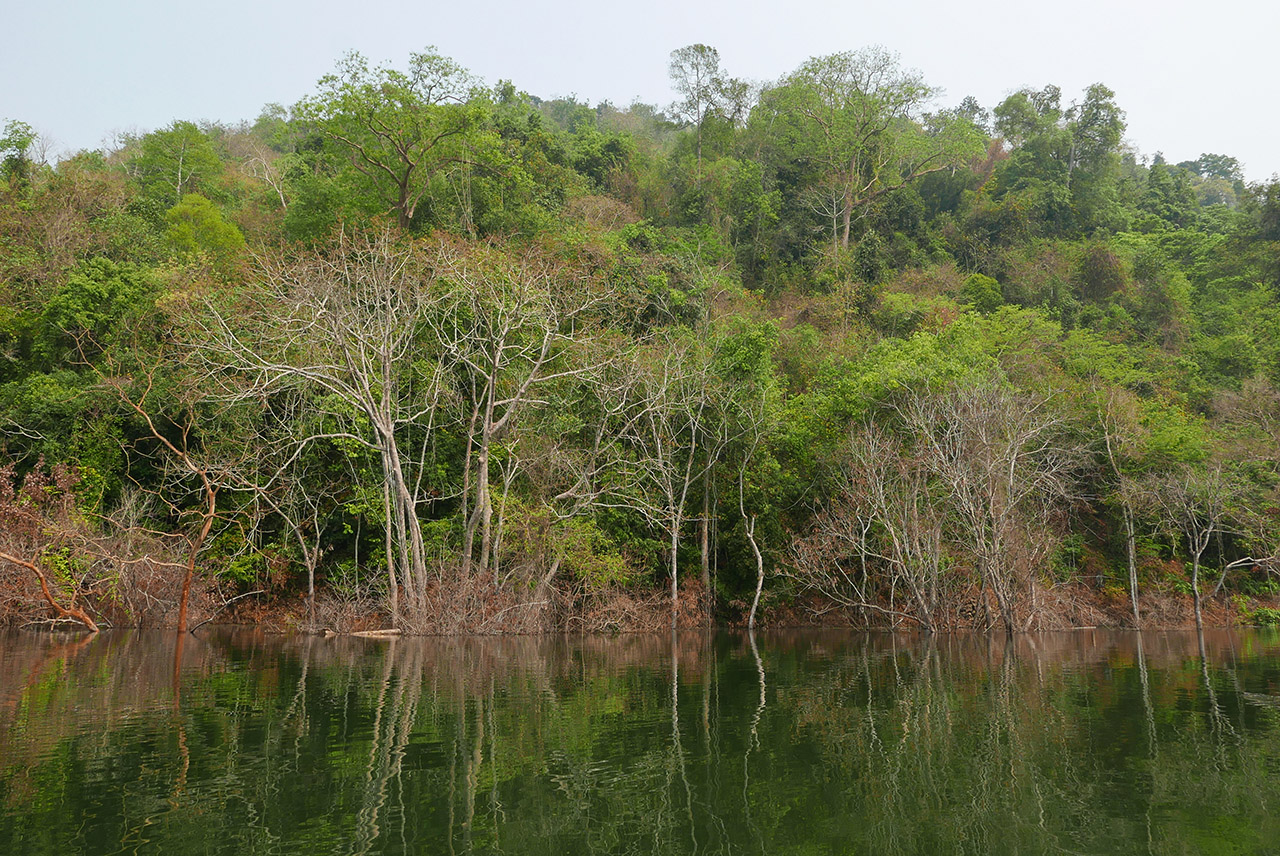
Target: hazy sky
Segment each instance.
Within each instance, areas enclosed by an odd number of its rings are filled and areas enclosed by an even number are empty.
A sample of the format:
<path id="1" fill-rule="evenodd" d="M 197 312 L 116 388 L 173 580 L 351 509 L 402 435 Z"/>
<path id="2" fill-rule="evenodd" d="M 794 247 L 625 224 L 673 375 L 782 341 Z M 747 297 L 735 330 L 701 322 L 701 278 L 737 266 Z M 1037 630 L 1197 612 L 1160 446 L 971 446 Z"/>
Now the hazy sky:
<path id="1" fill-rule="evenodd" d="M 569 2 L 333 0 L 225 0 L 207 5 L 171 0 L 5 0 L 3 46 L 0 51 L 0 117 L 25 120 L 54 142 L 54 151 L 99 147 L 116 131 L 151 130 L 178 119 L 235 121 L 254 118 L 266 102 L 294 103 L 349 49 L 402 68 L 410 52 L 432 45 L 490 83 L 503 78 L 542 98 L 575 94 L 583 101 L 668 103 L 672 98 L 666 73 L 669 51 L 698 41 L 716 47 L 729 74 L 759 80 L 776 79 L 812 56 L 882 43 L 945 92 L 940 104 L 953 105 L 970 94 L 990 109 L 1013 89 L 1056 83 L 1068 102 L 1094 81 L 1110 85 L 1128 116 L 1128 140 L 1144 155 L 1161 149 L 1172 163 L 1210 151 L 1239 157 L 1251 181 L 1280 172 L 1280 113 L 1275 46 L 1280 32 L 1280 2 L 1239 0 L 1208 2 L 1121 0 L 942 2 L 935 0 L 878 2 L 652 0 L 646 3 Z"/>

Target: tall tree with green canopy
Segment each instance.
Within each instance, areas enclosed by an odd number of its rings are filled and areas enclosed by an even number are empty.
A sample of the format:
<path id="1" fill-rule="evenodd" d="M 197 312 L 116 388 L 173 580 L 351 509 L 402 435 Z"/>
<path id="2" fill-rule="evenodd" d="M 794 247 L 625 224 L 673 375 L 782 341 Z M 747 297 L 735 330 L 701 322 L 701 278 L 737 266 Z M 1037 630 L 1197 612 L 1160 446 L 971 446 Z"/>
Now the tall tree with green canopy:
<path id="1" fill-rule="evenodd" d="M 694 44 L 670 52 L 669 74 L 674 88 L 682 98 L 669 108 L 675 115 L 692 125 L 695 131 L 697 168 L 700 179 L 702 164 L 704 122 L 713 114 L 720 114 L 734 123 L 742 118 L 749 103 L 750 86 L 744 81 L 725 77 L 720 69 L 720 57 L 716 48 L 701 44 Z"/>
<path id="2" fill-rule="evenodd" d="M 460 65 L 430 49 L 412 54 L 406 72 L 381 66 L 372 68 L 361 54 L 352 52 L 340 61 L 335 72 L 320 78 L 318 93 L 300 102 L 296 111 L 301 118 L 311 122 L 346 153 L 352 167 L 363 178 L 373 196 L 395 214 L 399 227 L 408 228 L 431 187 L 433 178 L 450 165 L 465 163 L 468 159 L 466 137 L 481 124 L 481 108 L 467 100 L 476 83 Z"/>
<path id="3" fill-rule="evenodd" d="M 30 181 L 33 170 L 32 150 L 38 140 L 38 136 L 30 125 L 22 121 L 10 120 L 5 123 L 0 141 L 0 176 L 13 188 L 23 187 Z"/>
<path id="4" fill-rule="evenodd" d="M 147 134 L 137 141 L 136 151 L 127 163 L 127 170 L 140 184 L 145 195 L 173 206 L 179 204 L 185 195 L 201 190 L 207 182 L 223 170 L 222 162 L 211 140 L 197 125 L 188 121 L 175 121 L 169 127 Z"/>
<path id="5" fill-rule="evenodd" d="M 901 68 L 897 56 L 881 47 L 811 58 L 764 99 L 765 109 L 780 126 L 780 133 L 794 156 L 817 171 L 808 190 L 814 208 L 830 219 L 833 247 L 848 248 L 855 215 L 882 197 L 927 174 L 958 166 L 981 152 L 982 134 L 968 118 L 943 112 L 924 118 L 922 110 L 937 93 L 916 71 Z"/>
<path id="6" fill-rule="evenodd" d="M 1114 206 L 1119 147 L 1126 125 L 1123 111 L 1115 104 L 1115 92 L 1098 82 L 1086 88 L 1084 98 L 1063 108 L 1060 87 L 1049 85 L 1040 90 L 1024 89 L 1015 92 L 994 109 L 995 129 L 1014 150 L 998 173 L 997 192 L 1026 192 L 1039 203 L 1042 219 L 1048 222 L 1051 231 L 1069 231 L 1071 226 L 1086 227 L 1106 219 L 1103 214 Z"/>

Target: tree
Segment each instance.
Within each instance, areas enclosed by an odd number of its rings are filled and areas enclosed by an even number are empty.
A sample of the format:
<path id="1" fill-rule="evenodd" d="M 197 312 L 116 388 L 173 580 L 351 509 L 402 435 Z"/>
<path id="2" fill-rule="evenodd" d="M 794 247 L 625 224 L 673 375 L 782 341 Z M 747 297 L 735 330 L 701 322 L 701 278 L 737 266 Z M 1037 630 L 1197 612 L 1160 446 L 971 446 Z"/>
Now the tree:
<path id="1" fill-rule="evenodd" d="M 1117 222 L 1118 149 L 1125 129 L 1124 114 L 1114 102 L 1115 93 L 1100 83 L 1088 87 L 1082 100 L 1063 107 L 1060 87 L 1049 85 L 1040 90 L 1023 89 L 1011 95 L 995 108 L 995 129 L 1013 151 L 997 170 L 996 196 L 1012 195 L 1006 205 L 1017 207 L 1035 206 L 1043 230 L 1053 233 Z"/>
<path id="2" fill-rule="evenodd" d="M 245 246 L 244 237 L 235 225 L 226 221 L 216 206 L 206 198 L 198 194 L 185 194 L 180 203 L 166 212 L 165 219 L 168 224 L 166 239 L 180 253 L 191 255 L 202 253 L 208 254 L 217 264 L 226 267 Z"/>
<path id="3" fill-rule="evenodd" d="M 1279 554 L 1274 523 L 1266 517 L 1264 500 L 1255 481 L 1249 477 L 1247 464 L 1209 459 L 1185 464 L 1146 479 L 1144 497 L 1163 529 L 1176 539 L 1183 539 L 1192 565 L 1191 583 L 1197 629 L 1202 627 L 1202 597 L 1199 585 L 1200 573 L 1205 555 L 1216 542 L 1222 567 L 1220 579 L 1212 594 L 1220 592 L 1230 570 L 1243 566 L 1259 565 L 1274 566 Z M 1230 562 L 1223 552 L 1223 536 L 1238 537 L 1245 548 L 1260 548 L 1261 557 L 1247 555 Z"/>
<path id="4" fill-rule="evenodd" d="M 624 376 L 614 382 L 614 393 L 619 399 L 617 426 L 609 430 L 621 450 L 607 471 L 600 472 L 597 506 L 633 509 L 667 537 L 672 630 L 677 626 L 679 607 L 679 547 L 681 534 L 690 517 L 688 503 L 692 489 L 702 478 L 711 462 L 701 455 L 704 439 L 714 432 L 711 354 L 705 343 L 690 331 L 665 331 L 629 354 Z"/>
<path id="5" fill-rule="evenodd" d="M 719 52 L 714 48 L 703 44 L 693 44 L 671 52 L 668 70 L 673 86 L 682 99 L 670 105 L 671 112 L 694 127 L 696 143 L 697 180 L 701 182 L 704 123 L 711 113 L 721 113 L 731 120 L 737 120 L 746 114 L 750 88 L 744 81 L 724 77 L 721 72 Z"/>
<path id="6" fill-rule="evenodd" d="M 1125 536 L 1127 571 L 1131 603 L 1136 628 L 1141 628 L 1137 568 L 1137 529 L 1136 518 L 1141 502 L 1138 496 L 1139 487 L 1135 472 L 1145 433 L 1139 417 L 1137 398 L 1127 391 L 1114 387 L 1104 387 L 1094 391 L 1097 430 L 1101 431 L 1107 464 L 1115 479 L 1111 494 L 1114 501 L 1120 508 Z"/>
<path id="7" fill-rule="evenodd" d="M 71 534 L 81 528 L 77 521 L 74 490 L 79 479 L 68 466 L 58 465 L 46 470 L 42 461 L 19 480 L 13 462 L 0 467 L 0 518 L 5 521 L 0 530 L 0 567 L 7 563 L 21 567 L 35 576 L 43 598 L 59 619 L 80 623 L 93 634 L 99 631 L 98 624 L 77 601 L 83 595 L 68 544 Z"/>
<path id="8" fill-rule="evenodd" d="M 1222 179 L 1231 182 L 1243 182 L 1244 178 L 1241 166 L 1237 158 L 1221 154 L 1203 153 L 1195 160 L 1180 162 L 1177 166 L 1187 169 L 1202 178 Z"/>
<path id="9" fill-rule="evenodd" d="M 27 123 L 15 120 L 10 120 L 5 123 L 0 141 L 0 177 L 6 181 L 11 189 L 21 189 L 28 186 L 33 176 L 34 169 L 37 165 L 34 149 L 40 139 L 33 128 Z"/>
<path id="10" fill-rule="evenodd" d="M 1016 630 L 1015 613 L 1021 588 L 1034 594 L 1038 574 L 1053 545 L 1052 523 L 1071 492 L 1072 477 L 1079 460 L 1079 450 L 1064 442 L 1062 418 L 1053 412 L 1046 398 L 1025 396 L 994 379 L 974 386 L 954 389 L 939 397 L 912 396 L 902 408 L 903 418 L 925 445 L 930 467 L 937 473 L 944 499 L 955 515 L 957 544 L 972 557 L 984 590 L 994 595 L 1006 631 L 1011 634 Z"/>
<path id="11" fill-rule="evenodd" d="M 383 231 L 339 235 L 333 244 L 318 251 L 256 258 L 253 282 L 239 307 L 210 305 L 193 344 L 206 355 L 210 383 L 223 385 L 230 398 L 266 400 L 282 393 L 305 390 L 325 420 L 323 429 L 300 439 L 306 444 L 323 439 L 348 440 L 376 455 L 381 478 L 389 595 L 393 614 L 398 618 L 401 586 L 413 606 L 420 604 L 427 584 L 427 568 L 419 510 L 429 499 L 433 484 L 422 455 L 424 432 L 429 435 L 444 407 L 444 365 L 420 335 L 430 315 L 439 309 L 440 298 L 421 253 Z"/>
<path id="12" fill-rule="evenodd" d="M 296 113 L 305 121 L 311 122 L 346 153 L 353 169 L 363 178 L 373 196 L 395 214 L 399 227 L 408 228 L 431 189 L 433 178 L 450 165 L 468 162 L 466 136 L 480 125 L 480 109 L 466 102 L 475 83 L 462 67 L 429 48 L 424 52 L 411 54 L 407 72 L 381 67 L 372 68 L 361 54 L 351 52 L 340 61 L 336 71 L 319 79 L 319 92 L 299 103 Z"/>
<path id="13" fill-rule="evenodd" d="M 550 382 L 591 373 L 597 365 L 592 357 L 575 361 L 573 356 L 591 353 L 586 345 L 604 311 L 616 309 L 603 283 L 537 249 L 502 251 L 490 245 L 442 241 L 435 244 L 431 259 L 431 274 L 440 285 L 441 307 L 428 320 L 453 376 L 457 395 L 470 408 L 464 462 L 463 516 L 465 529 L 462 562 L 464 575 L 471 567 L 475 534 L 480 533 L 479 569 L 489 571 L 493 545 L 494 509 L 490 487 L 490 466 L 495 445 L 515 427 L 519 416 L 531 407 L 547 403 L 538 396 Z"/>
<path id="14" fill-rule="evenodd" d="M 871 203 L 927 174 L 958 166 L 982 152 L 981 133 L 968 118 L 944 111 L 925 118 L 921 110 L 937 94 L 917 72 L 900 68 L 896 55 L 878 47 L 810 59 L 763 99 L 767 111 L 779 122 L 795 156 L 817 170 L 809 189 L 813 208 L 831 219 L 833 247 L 848 248 L 855 213 L 864 212 Z"/>
<path id="15" fill-rule="evenodd" d="M 900 439 L 871 422 L 852 429 L 835 499 L 816 518 L 811 532 L 791 546 L 795 572 L 802 584 L 845 606 L 881 612 L 897 619 L 913 619 L 927 634 L 937 630 L 945 564 L 944 539 L 949 509 L 940 490 L 937 473 L 923 439 Z M 899 608 L 896 595 L 903 589 L 908 602 Z"/>
<path id="16" fill-rule="evenodd" d="M 1069 185 L 1076 170 L 1081 166 L 1090 167 L 1097 165 L 1108 155 L 1115 151 L 1121 140 L 1126 126 L 1124 112 L 1114 103 L 1115 92 L 1102 84 L 1097 82 L 1086 89 L 1084 100 L 1069 107 L 1064 116 L 1071 143 L 1067 161 L 1067 173 Z"/>
<path id="17" fill-rule="evenodd" d="M 131 155 L 126 163 L 126 169 L 139 183 L 145 194 L 169 206 L 177 206 L 185 195 L 200 190 L 223 169 L 222 163 L 210 139 L 194 123 L 187 121 L 174 121 L 169 127 L 150 133 L 135 141 Z"/>

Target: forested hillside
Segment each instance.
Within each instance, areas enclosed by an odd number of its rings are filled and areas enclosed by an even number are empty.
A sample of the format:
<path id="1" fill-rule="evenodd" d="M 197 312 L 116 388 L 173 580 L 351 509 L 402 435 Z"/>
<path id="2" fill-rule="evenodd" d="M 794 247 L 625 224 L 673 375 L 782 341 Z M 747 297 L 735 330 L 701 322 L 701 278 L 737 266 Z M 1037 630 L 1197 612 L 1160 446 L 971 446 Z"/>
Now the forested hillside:
<path id="1" fill-rule="evenodd" d="M 54 619 L 87 625 L 192 624 L 234 614 L 289 627 L 397 627 L 422 633 L 635 629 L 681 624 L 839 620 L 874 626 L 1024 630 L 1098 623 L 1158 625 L 1201 619 L 1273 620 L 1280 546 L 1280 180 L 1248 184 L 1236 159 L 1218 153 L 1175 164 L 1137 154 L 1125 141 L 1125 114 L 1109 88 L 1020 90 L 995 106 L 948 99 L 883 48 L 816 57 L 765 86 L 734 79 L 710 46 L 674 50 L 669 71 L 680 101 L 664 107 L 538 99 L 507 80 L 490 86 L 430 49 L 391 69 L 350 54 L 293 106 L 268 105 L 252 124 L 173 124 L 47 164 L 35 128 L 9 120 L 0 152 L 0 620 Z"/>

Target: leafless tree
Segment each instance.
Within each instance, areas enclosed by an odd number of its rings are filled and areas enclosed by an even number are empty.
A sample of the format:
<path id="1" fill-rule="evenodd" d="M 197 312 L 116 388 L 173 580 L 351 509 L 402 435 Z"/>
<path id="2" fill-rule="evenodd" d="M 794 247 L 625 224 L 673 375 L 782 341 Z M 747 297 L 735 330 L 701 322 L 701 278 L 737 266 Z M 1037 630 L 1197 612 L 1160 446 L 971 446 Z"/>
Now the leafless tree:
<path id="1" fill-rule="evenodd" d="M 1202 598 L 1199 581 L 1204 556 L 1214 542 L 1225 534 L 1242 535 L 1249 528 L 1251 487 L 1236 469 L 1223 461 L 1212 461 L 1184 464 L 1166 473 L 1150 477 L 1145 483 L 1145 499 L 1167 532 L 1184 541 L 1192 563 L 1191 583 L 1197 629 L 1202 628 Z M 1273 541 L 1269 546 L 1273 556 L 1259 559 L 1249 556 L 1224 564 L 1217 592 L 1230 569 L 1247 565 L 1273 563 L 1276 546 Z"/>
<path id="2" fill-rule="evenodd" d="M 756 536 L 758 515 L 754 510 L 748 513 L 746 484 L 748 473 L 756 461 L 758 451 L 775 430 L 774 411 L 770 406 L 768 389 L 762 389 L 758 398 L 749 394 L 743 397 L 738 409 L 739 433 L 744 450 L 738 462 L 738 507 L 743 523 L 743 529 L 754 556 L 756 568 L 756 580 L 752 602 L 748 616 L 748 630 L 753 632 L 765 577 L 764 556 Z"/>
<path id="3" fill-rule="evenodd" d="M 901 393 L 870 423 L 853 428 L 835 502 L 818 514 L 812 533 L 793 543 L 790 574 L 840 604 L 915 622 L 930 632 L 937 627 L 947 588 L 945 557 L 969 555 L 981 581 L 984 602 L 993 595 L 1006 630 L 1013 633 L 1022 593 L 1034 595 L 1039 570 L 1054 544 L 1053 525 L 1059 509 L 1068 495 L 1080 453 L 1061 437 L 1062 422 L 1041 399 L 1024 396 L 994 379 L 974 385 Z"/>
<path id="4" fill-rule="evenodd" d="M 477 533 L 479 537 L 478 565 L 483 572 L 491 570 L 495 525 L 490 473 L 495 446 L 514 431 L 519 417 L 529 409 L 550 403 L 541 393 L 552 383 L 595 373 L 601 354 L 586 345 L 596 331 L 600 310 L 608 305 L 609 292 L 602 283 L 536 249 L 502 250 L 486 245 L 441 241 L 433 247 L 430 262 L 441 300 L 440 311 L 429 316 L 428 323 L 455 378 L 458 394 L 469 411 L 466 423 L 468 440 L 464 466 L 463 507 L 464 528 L 462 566 L 464 575 L 471 571 Z"/>
<path id="5" fill-rule="evenodd" d="M 869 584 L 868 562 L 884 575 L 889 593 L 889 611 L 897 615 L 896 596 L 900 587 L 910 600 L 909 616 L 928 632 L 935 630 L 944 561 L 943 538 L 946 509 L 937 495 L 936 476 L 927 457 L 919 454 L 911 440 L 904 444 L 884 429 L 871 424 L 856 427 L 850 434 L 848 461 L 835 507 L 819 516 L 817 534 L 847 542 L 857 559 L 860 572 L 857 579 L 839 580 L 817 568 L 810 568 L 810 578 L 820 582 L 820 589 L 858 593 L 855 601 L 846 594 L 840 598 L 845 604 L 869 608 L 877 598 Z"/>
<path id="6" fill-rule="evenodd" d="M 913 396 L 904 403 L 901 413 L 915 436 L 921 439 L 957 525 L 955 544 L 972 557 L 985 591 L 994 595 L 1006 632 L 1014 633 L 1019 594 L 1024 591 L 1032 596 L 1030 620 L 1034 618 L 1037 575 L 1055 544 L 1054 523 L 1072 492 L 1074 475 L 1081 462 L 1081 450 L 1066 440 L 1063 419 L 1052 411 L 1046 398 L 1020 393 L 994 378 L 976 385 L 962 386 L 935 397 Z"/>
<path id="7" fill-rule="evenodd" d="M 301 443 L 341 439 L 368 449 L 378 460 L 382 478 L 389 594 L 393 615 L 398 616 L 401 587 L 411 603 L 419 604 L 428 581 L 419 511 L 433 488 L 427 477 L 427 439 L 449 411 L 441 354 L 420 334 L 444 302 L 420 250 L 382 229 L 342 234 L 327 249 L 256 258 L 253 283 L 237 306 L 223 306 L 211 301 L 199 324 L 197 345 L 206 358 L 205 381 L 219 393 L 237 401 L 255 397 L 263 401 L 285 394 L 305 394 L 330 427 L 299 439 Z"/>
<path id="8" fill-rule="evenodd" d="M 628 508 L 641 514 L 650 524 L 662 530 L 668 542 L 672 628 L 677 624 L 679 606 L 678 583 L 678 549 L 681 534 L 690 517 L 688 506 L 689 495 L 709 464 L 703 449 L 703 438 L 715 431 L 711 354 L 704 341 L 689 332 L 666 330 L 633 352 L 624 376 L 618 378 L 615 393 L 624 404 L 616 410 L 622 415 L 612 434 L 622 453 L 601 473 L 598 506 Z"/>
<path id="9" fill-rule="evenodd" d="M 911 619 L 927 632 L 936 630 L 944 563 L 944 526 L 948 510 L 938 492 L 937 478 L 930 457 L 917 451 L 913 438 L 900 438 L 871 423 L 853 428 L 837 494 L 831 507 L 818 514 L 812 532 L 792 545 L 792 575 L 835 602 L 860 609 L 878 611 L 898 619 Z M 907 598 L 908 603 L 898 607 L 899 589 Z"/>

